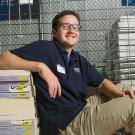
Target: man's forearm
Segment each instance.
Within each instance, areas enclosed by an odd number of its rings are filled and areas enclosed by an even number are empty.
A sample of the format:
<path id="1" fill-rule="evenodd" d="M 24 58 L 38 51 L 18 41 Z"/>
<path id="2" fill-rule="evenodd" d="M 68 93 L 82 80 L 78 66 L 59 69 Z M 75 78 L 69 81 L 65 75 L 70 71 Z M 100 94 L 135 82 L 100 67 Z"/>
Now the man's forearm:
<path id="1" fill-rule="evenodd" d="M 50 96 L 55 98 L 58 93 L 59 97 L 61 94 L 61 88 L 58 78 L 56 76 L 50 69 L 47 65 L 41 62 L 31 61 L 23 59 L 13 54 L 8 51 L 0 55 L 0 69 L 11 69 L 16 70 L 14 69 L 24 70 L 28 70 L 33 72 L 37 72 L 42 79 L 47 83 L 48 87 L 48 89 Z"/>
<path id="2" fill-rule="evenodd" d="M 19 69 L 28 70 L 34 72 L 38 72 L 38 67 L 40 64 L 40 62 L 31 61 L 25 60 L 13 54 L 8 51 L 5 52 L 0 55 L 0 69 Z"/>
<path id="3" fill-rule="evenodd" d="M 123 96 L 123 94 L 121 90 L 115 85 L 110 81 L 106 79 L 101 83 L 101 85 L 99 87 L 100 90 L 104 93 L 110 97 L 119 97 Z"/>

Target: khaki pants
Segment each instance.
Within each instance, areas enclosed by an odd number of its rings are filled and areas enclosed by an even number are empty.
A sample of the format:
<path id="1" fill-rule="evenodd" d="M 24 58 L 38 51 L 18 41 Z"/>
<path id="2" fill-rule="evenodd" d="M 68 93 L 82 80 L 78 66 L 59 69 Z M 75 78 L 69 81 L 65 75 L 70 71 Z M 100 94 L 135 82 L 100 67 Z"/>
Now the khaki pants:
<path id="1" fill-rule="evenodd" d="M 110 100 L 109 99 L 109 98 L 102 94 L 97 91 L 96 90 L 96 95 L 92 94 L 94 95 L 87 98 L 87 100 L 88 102 L 86 106 L 78 115 L 67 127 L 67 128 L 63 130 L 59 130 L 59 135 L 110 135 L 115 131 L 118 129 L 125 128 L 129 128 L 132 134 L 133 135 L 135 135 L 135 99 L 132 99 L 128 96 L 118 98 Z M 118 87 L 120 87 L 122 91 L 123 90 L 128 89 L 123 85 L 119 84 Z"/>

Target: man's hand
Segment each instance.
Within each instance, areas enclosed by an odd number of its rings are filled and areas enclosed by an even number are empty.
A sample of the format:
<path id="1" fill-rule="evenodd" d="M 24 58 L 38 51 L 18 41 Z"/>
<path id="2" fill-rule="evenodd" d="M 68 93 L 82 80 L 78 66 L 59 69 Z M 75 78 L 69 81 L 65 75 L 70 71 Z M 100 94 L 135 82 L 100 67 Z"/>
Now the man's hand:
<path id="1" fill-rule="evenodd" d="M 8 51 L 5 52 L 1 54 L 0 55 L 0 69 L 15 69 L 28 70 L 34 72 L 38 72 L 38 73 L 43 80 L 47 83 L 50 96 L 55 98 L 57 94 L 58 95 L 61 96 L 61 87 L 57 77 L 54 74 L 44 63 L 39 62 L 35 61 L 31 61 L 23 59 L 22 58 L 17 56 L 13 54 Z"/>
<path id="2" fill-rule="evenodd" d="M 110 97 L 115 98 L 122 97 L 126 95 L 128 95 L 132 98 L 135 98 L 135 91 L 133 90 L 126 90 L 122 91 L 115 85 L 110 81 L 106 79 L 104 79 L 104 81 L 100 84 L 99 89 L 103 92 Z"/>
<path id="3" fill-rule="evenodd" d="M 135 91 L 133 90 L 127 90 L 123 92 L 123 97 L 125 95 L 129 95 L 132 99 L 135 98 Z"/>
<path id="4" fill-rule="evenodd" d="M 55 95 L 61 96 L 61 87 L 59 82 L 58 79 L 54 74 L 45 64 L 41 63 L 38 65 L 38 73 L 43 80 L 47 83 L 49 92 L 49 95 L 54 98 L 57 96 Z"/>

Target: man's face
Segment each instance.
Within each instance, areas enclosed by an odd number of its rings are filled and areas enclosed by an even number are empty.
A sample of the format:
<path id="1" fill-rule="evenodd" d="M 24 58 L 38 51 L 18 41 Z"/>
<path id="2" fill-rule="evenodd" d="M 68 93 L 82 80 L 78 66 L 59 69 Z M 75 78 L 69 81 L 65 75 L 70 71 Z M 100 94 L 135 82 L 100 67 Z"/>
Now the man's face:
<path id="1" fill-rule="evenodd" d="M 79 28 L 78 30 L 79 26 L 79 23 L 77 19 L 74 15 L 67 15 L 63 16 L 61 19 L 60 17 L 59 24 L 59 25 L 56 30 L 54 28 L 52 32 L 53 33 L 53 37 L 55 37 L 61 44 L 65 49 L 73 48 L 74 45 L 78 42 L 80 35 Z"/>

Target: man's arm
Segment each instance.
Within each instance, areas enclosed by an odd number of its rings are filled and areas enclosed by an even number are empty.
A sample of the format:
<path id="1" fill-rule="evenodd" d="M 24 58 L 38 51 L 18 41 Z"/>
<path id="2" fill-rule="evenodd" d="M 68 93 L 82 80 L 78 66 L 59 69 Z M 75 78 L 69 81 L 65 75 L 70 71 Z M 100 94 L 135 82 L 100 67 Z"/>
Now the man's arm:
<path id="1" fill-rule="evenodd" d="M 119 90 L 119 88 L 110 81 L 106 79 L 104 79 L 104 81 L 100 84 L 99 89 L 100 90 L 104 93 L 110 97 L 121 97 L 125 95 L 129 95 L 132 99 L 133 98 L 135 97 L 134 93 L 135 92 L 131 90 L 127 90 L 123 92 Z"/>
<path id="2" fill-rule="evenodd" d="M 58 94 L 60 97 L 61 93 L 61 89 L 60 84 L 57 77 L 54 74 L 49 68 L 48 66 L 41 62 L 31 61 L 23 59 L 13 54 L 8 51 L 5 52 L 1 54 L 0 55 L 0 69 L 4 70 L 9 69 L 13 69 L 13 70 L 17 69 L 22 70 L 28 70 L 32 72 L 38 72 L 38 73 L 43 80 L 47 83 L 50 96 L 56 98 L 54 97 Z"/>

